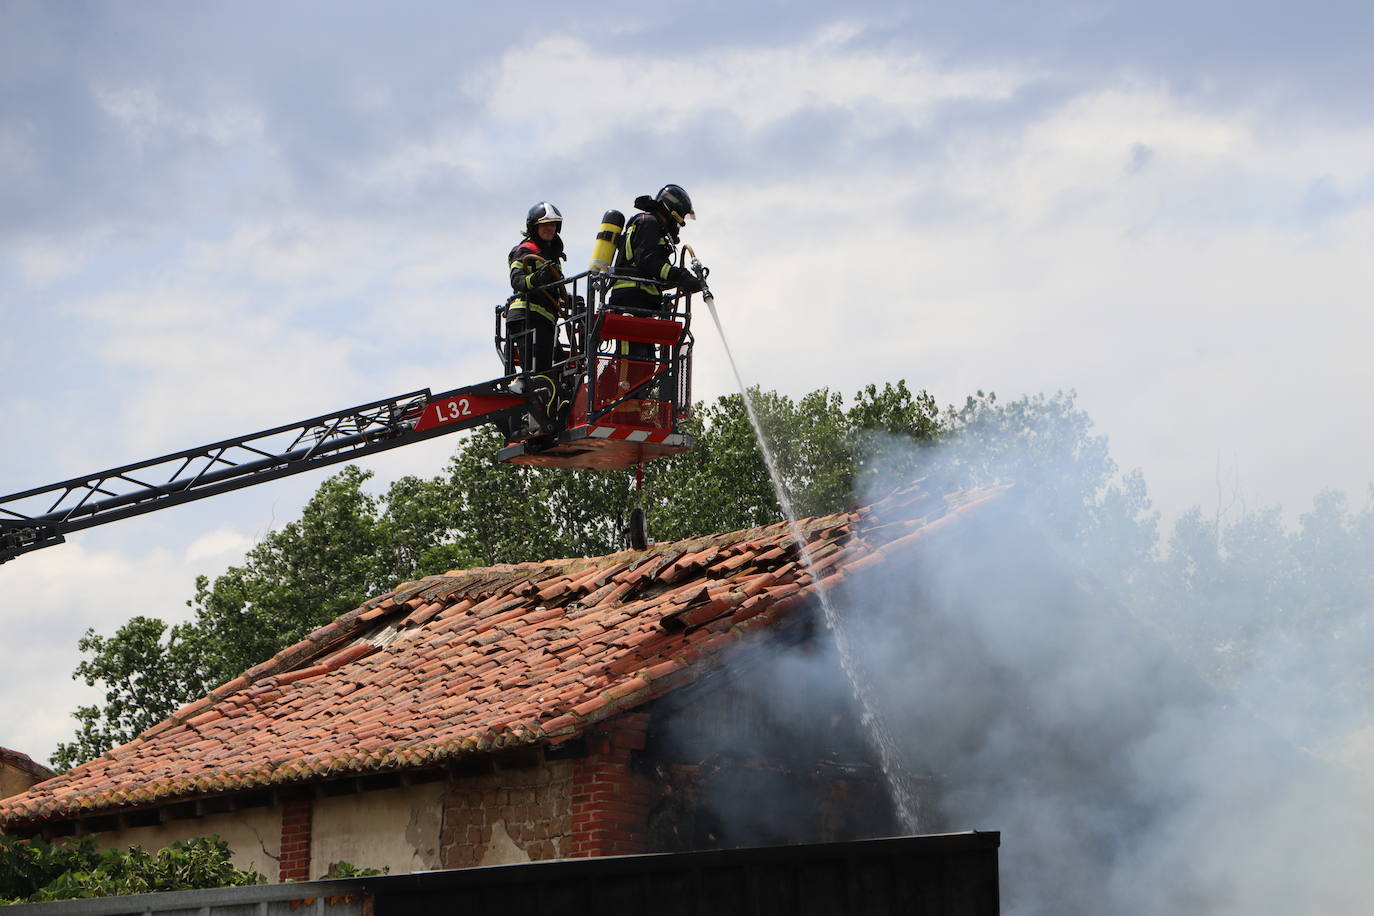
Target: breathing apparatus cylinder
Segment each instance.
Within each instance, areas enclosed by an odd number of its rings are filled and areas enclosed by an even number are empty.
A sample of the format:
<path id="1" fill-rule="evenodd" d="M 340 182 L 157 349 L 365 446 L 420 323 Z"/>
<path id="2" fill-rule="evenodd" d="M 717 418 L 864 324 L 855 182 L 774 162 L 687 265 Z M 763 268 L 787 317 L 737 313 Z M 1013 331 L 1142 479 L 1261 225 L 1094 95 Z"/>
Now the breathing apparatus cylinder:
<path id="1" fill-rule="evenodd" d="M 617 210 L 608 210 L 604 215 L 593 246 L 589 267 L 592 272 L 608 271 L 612 263 L 618 238 L 625 225 L 625 216 Z"/>

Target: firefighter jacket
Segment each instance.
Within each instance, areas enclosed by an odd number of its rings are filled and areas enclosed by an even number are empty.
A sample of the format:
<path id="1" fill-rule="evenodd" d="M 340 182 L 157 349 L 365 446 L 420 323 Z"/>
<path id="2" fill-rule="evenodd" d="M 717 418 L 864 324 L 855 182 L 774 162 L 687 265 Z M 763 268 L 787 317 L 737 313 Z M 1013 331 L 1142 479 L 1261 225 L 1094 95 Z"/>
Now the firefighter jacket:
<path id="1" fill-rule="evenodd" d="M 539 290 L 534 288 L 563 278 L 560 262 L 563 258 L 561 238 L 556 236 L 549 243 L 527 238 L 511 249 L 508 259 L 513 293 L 507 304 L 507 319 L 522 318 L 532 313 L 555 323 L 566 296 L 562 287 Z"/>
<path id="2" fill-rule="evenodd" d="M 634 278 L 618 280 L 612 287 L 613 294 L 618 290 L 637 290 L 657 297 L 661 297 L 665 288 L 675 286 L 692 276 L 690 272 L 671 263 L 676 250 L 677 233 L 669 231 L 657 215 L 649 212 L 639 212 L 629 220 L 621 236 L 612 269 L 614 273 Z"/>

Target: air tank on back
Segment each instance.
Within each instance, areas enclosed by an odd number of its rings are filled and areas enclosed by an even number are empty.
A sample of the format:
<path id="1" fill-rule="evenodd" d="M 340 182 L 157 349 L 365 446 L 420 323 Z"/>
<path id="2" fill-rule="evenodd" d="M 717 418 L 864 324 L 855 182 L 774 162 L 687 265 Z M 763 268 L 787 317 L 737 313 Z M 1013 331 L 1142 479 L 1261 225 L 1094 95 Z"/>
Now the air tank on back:
<path id="1" fill-rule="evenodd" d="M 605 213 L 594 243 L 588 269 L 594 272 L 601 272 L 609 270 L 613 261 L 617 240 L 625 224 L 625 216 L 620 212 L 613 209 Z"/>

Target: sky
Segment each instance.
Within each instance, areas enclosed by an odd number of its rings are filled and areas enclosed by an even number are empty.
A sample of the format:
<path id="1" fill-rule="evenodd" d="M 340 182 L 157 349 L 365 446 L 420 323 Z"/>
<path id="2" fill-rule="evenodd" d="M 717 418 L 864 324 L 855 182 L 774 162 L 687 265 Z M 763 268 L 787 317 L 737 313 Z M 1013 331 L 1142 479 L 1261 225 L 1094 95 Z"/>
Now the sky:
<path id="1" fill-rule="evenodd" d="M 1374 8 L 1362 3 L 854 3 L 555 4 L 155 2 L 61 4 L 0 0 L 0 493 L 10 493 L 424 387 L 437 391 L 497 376 L 491 311 L 505 297 L 505 256 L 535 201 L 559 205 L 572 265 L 584 264 L 602 212 L 673 181 L 689 189 L 699 217 L 683 233 L 710 269 L 723 323 L 747 382 L 795 396 L 902 379 L 946 406 L 982 389 L 1005 399 L 1073 389 L 1123 471 L 1140 469 L 1165 522 L 1194 505 L 1210 516 L 1278 504 L 1294 520 L 1323 488 L 1341 489 L 1362 506 L 1374 477 L 1370 415 L 1374 217 Z M 184 620 L 196 575 L 220 573 L 266 532 L 292 519 L 328 472 L 316 472 L 91 530 L 0 567 L 0 744 L 44 760 L 75 728 L 69 712 L 100 695 L 70 678 L 86 628 L 108 634 L 135 613 Z M 440 439 L 367 460 L 378 481 L 439 472 L 454 443 Z M 694 395 L 711 399 L 735 387 L 723 350 L 706 322 L 698 330 Z"/>

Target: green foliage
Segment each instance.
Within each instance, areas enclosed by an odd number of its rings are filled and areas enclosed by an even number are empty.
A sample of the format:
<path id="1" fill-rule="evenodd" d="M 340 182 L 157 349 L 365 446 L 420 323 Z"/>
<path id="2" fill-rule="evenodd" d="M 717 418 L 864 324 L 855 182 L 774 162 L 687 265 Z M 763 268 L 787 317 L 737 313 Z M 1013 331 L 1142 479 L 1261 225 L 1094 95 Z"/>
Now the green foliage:
<path id="1" fill-rule="evenodd" d="M 159 619 L 135 616 L 118 629 L 112 637 L 101 637 L 88 628 L 78 645 L 87 656 L 73 674 L 90 685 L 105 685 L 105 706 L 80 706 L 74 714 L 80 725 L 73 740 L 59 744 L 51 762 L 61 770 L 94 757 L 157 723 L 192 697 L 205 692 L 206 682 L 201 672 L 202 652 L 195 628 L 187 625 L 171 627 Z"/>
<path id="2" fill-rule="evenodd" d="M 256 872 L 240 870 L 231 863 L 229 846 L 218 837 L 205 837 L 176 843 L 151 854 L 136 846 L 125 849 L 100 849 L 91 837 L 51 844 L 41 839 L 22 840 L 0 836 L 0 904 L 34 902 L 143 893 L 260 884 L 265 878 Z"/>
<path id="3" fill-rule="evenodd" d="M 372 474 L 350 465 L 322 484 L 305 508 L 302 517 L 269 534 L 248 552 L 244 565 L 232 567 L 211 584 L 205 577 L 198 578 L 193 602 L 202 669 L 206 684 L 226 681 L 347 610 L 352 609 L 381 587 L 391 564 L 383 529 L 379 522 L 377 499 L 361 489 Z"/>
<path id="4" fill-rule="evenodd" d="M 563 556 L 601 555 L 624 547 L 623 532 L 633 500 L 633 477 L 626 472 L 588 472 L 503 465 L 493 457 L 504 441 L 493 429 L 481 429 L 464 440 L 449 463 L 445 475 L 428 482 L 452 514 L 454 538 L 463 553 L 494 563 L 521 562 Z"/>
<path id="5" fill-rule="evenodd" d="M 778 393 L 751 390 L 754 407 L 784 485 L 800 518 L 849 509 L 861 478 L 876 459 L 875 436 L 880 436 L 888 451 L 916 454 L 940 435 L 938 410 L 928 394 L 913 395 L 902 381 L 880 388 L 871 384 L 858 393 L 848 409 L 838 394 L 821 388 L 796 401 Z M 697 441 L 693 451 L 646 467 L 646 506 L 656 536 L 668 540 L 773 523 L 782 519 L 781 509 L 741 395 L 729 395 L 696 407 L 691 430 Z"/>
<path id="6" fill-rule="evenodd" d="M 24 902 L 69 871 L 82 871 L 91 869 L 99 860 L 98 849 L 90 837 L 56 846 L 40 839 L 22 840 L 0 834 L 0 903 Z"/>
<path id="7" fill-rule="evenodd" d="M 978 391 L 957 411 L 951 408 L 947 423 L 948 472 L 962 483 L 1016 482 L 1034 502 L 1038 513 L 1059 536 L 1070 537 L 1088 528 L 1091 502 L 1081 497 L 1094 495 L 1107 487 L 1116 470 L 1105 437 L 1091 434 L 1092 420 L 1075 406 L 1075 394 L 1060 392 L 1051 397 L 1038 395 L 1006 403 L 999 402 L 995 394 Z"/>
<path id="8" fill-rule="evenodd" d="M 323 879 L 339 879 L 361 877 L 368 877 L 382 875 L 389 873 L 389 866 L 381 869 L 369 867 L 358 867 L 344 860 L 331 863 Z"/>

